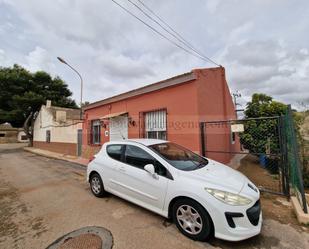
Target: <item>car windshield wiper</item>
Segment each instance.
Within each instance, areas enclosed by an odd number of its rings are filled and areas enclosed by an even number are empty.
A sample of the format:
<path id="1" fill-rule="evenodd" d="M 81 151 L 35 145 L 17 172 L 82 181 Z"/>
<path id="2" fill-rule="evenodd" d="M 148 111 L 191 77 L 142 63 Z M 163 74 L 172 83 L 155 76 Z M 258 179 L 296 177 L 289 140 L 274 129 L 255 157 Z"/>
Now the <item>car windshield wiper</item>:
<path id="1" fill-rule="evenodd" d="M 208 161 L 207 159 L 205 163 L 201 162 L 197 165 L 197 168 L 202 168 L 206 166 L 207 164 L 208 166 Z"/>
<path id="2" fill-rule="evenodd" d="M 193 166 L 192 166 L 191 170 L 194 170 L 202 168 L 207 165 L 207 164 L 199 162 L 194 161 L 190 161 L 195 165 Z"/>
<path id="3" fill-rule="evenodd" d="M 197 168 L 202 168 L 206 166 L 207 165 L 203 163 L 199 163 L 201 164 L 197 165 Z"/>

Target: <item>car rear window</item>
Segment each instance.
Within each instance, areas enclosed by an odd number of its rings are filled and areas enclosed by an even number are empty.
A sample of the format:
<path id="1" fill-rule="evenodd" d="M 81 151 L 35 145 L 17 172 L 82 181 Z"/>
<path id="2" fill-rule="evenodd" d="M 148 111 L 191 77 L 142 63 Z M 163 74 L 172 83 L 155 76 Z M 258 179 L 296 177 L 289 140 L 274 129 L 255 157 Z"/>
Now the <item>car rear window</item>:
<path id="1" fill-rule="evenodd" d="M 112 158 L 116 160 L 121 161 L 122 153 L 122 151 L 123 145 L 108 145 L 107 148 L 107 154 Z"/>

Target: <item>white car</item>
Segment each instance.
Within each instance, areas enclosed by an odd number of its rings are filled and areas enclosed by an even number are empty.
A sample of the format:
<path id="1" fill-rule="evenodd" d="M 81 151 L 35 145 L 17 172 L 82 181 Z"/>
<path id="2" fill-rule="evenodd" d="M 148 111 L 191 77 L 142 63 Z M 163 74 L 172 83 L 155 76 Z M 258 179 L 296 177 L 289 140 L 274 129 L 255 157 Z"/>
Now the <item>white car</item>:
<path id="1" fill-rule="evenodd" d="M 105 143 L 99 152 L 88 165 L 87 176 L 93 194 L 97 197 L 103 196 L 105 192 L 109 192 L 120 197 L 168 218 L 172 218 L 181 232 L 193 240 L 205 241 L 213 235 L 217 238 L 232 241 L 239 241 L 259 234 L 261 230 L 262 216 L 259 198 L 260 194 L 258 188 L 242 174 L 218 162 L 200 156 L 187 149 L 170 142 L 154 139 L 128 139 L 130 140 L 117 141 Z"/>

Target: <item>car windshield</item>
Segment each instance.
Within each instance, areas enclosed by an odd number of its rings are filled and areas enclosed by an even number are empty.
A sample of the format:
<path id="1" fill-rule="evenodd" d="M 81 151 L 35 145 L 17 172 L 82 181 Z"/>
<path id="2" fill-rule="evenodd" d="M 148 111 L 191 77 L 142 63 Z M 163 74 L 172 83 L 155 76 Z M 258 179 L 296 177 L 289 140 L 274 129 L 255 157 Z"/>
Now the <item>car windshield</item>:
<path id="1" fill-rule="evenodd" d="M 196 154 L 191 151 L 173 143 L 164 143 L 160 144 L 155 144 L 148 147 L 152 149 L 170 163 L 171 165 L 180 170 L 187 171 L 195 170 L 203 167 L 207 165 L 208 164 L 208 160 Z"/>

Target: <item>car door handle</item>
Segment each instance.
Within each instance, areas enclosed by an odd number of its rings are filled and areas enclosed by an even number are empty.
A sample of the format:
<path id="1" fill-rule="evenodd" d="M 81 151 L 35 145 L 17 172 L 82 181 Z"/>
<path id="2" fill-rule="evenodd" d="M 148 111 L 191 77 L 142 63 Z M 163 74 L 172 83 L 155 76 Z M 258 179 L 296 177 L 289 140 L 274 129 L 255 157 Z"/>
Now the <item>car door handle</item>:
<path id="1" fill-rule="evenodd" d="M 127 172 L 126 171 L 124 167 L 122 167 L 118 169 L 120 170 L 119 171 L 123 172 Z"/>

